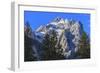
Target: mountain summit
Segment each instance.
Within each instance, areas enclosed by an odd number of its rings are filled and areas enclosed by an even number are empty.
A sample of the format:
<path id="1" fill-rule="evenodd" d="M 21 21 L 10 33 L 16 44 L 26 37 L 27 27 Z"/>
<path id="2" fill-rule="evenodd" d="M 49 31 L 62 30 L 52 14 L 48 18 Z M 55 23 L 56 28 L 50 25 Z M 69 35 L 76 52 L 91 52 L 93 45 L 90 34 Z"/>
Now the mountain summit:
<path id="1" fill-rule="evenodd" d="M 76 58 L 75 55 L 76 52 L 78 51 L 79 47 L 78 47 L 80 42 L 79 41 L 81 40 L 82 34 L 84 31 L 82 25 L 82 23 L 78 21 L 73 20 L 71 19 L 72 20 L 66 19 L 64 19 L 60 17 L 56 17 L 54 20 L 47 24 L 46 25 L 42 25 L 36 29 L 37 30 L 31 33 L 34 34 L 33 45 L 31 45 L 33 50 L 34 51 L 36 51 L 33 53 L 36 53 L 35 56 L 38 60 L 41 60 L 42 55 L 44 51 L 42 45 L 44 45 L 45 42 L 46 44 L 50 41 L 44 42 L 45 39 L 49 39 L 48 40 L 50 39 L 46 38 L 47 36 L 47 35 L 52 37 L 55 33 L 55 37 L 56 37 L 58 38 L 53 38 L 53 40 L 56 40 L 55 45 L 55 47 L 59 46 L 59 44 L 61 49 L 57 48 L 59 49 L 56 49 L 56 52 L 61 50 L 61 55 L 63 55 L 65 59 L 72 59 Z M 48 49 L 52 49 L 53 45 L 51 48 Z M 51 33 L 54 32 L 54 34 Z M 33 54 L 32 54 L 33 56 L 35 55 Z M 49 46 L 51 45 L 50 43 Z"/>

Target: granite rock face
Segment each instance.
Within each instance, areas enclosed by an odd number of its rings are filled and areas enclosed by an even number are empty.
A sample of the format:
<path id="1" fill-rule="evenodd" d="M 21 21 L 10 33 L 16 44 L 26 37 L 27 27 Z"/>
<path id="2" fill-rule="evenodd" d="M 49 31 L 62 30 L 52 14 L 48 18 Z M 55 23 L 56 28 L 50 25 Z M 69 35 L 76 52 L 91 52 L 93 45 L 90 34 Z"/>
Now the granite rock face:
<path id="1" fill-rule="evenodd" d="M 79 41 L 81 38 L 83 31 L 84 31 L 82 26 L 81 22 L 70 19 L 69 21 L 69 19 L 65 19 L 58 17 L 56 18 L 52 21 L 49 23 L 45 25 L 40 25 L 42 26 L 38 27 L 36 31 L 32 32 L 31 32 L 30 36 L 34 35 L 33 36 L 33 38 L 31 39 L 36 40 L 32 42 L 35 44 L 31 47 L 33 47 L 33 51 L 35 51 L 35 57 L 36 55 L 38 60 L 39 60 L 41 56 L 42 48 L 41 49 L 41 44 L 46 34 L 48 34 L 53 35 L 50 33 L 53 29 L 57 34 L 57 41 L 56 46 L 60 44 L 61 45 L 63 50 L 62 55 L 64 55 L 66 59 L 68 58 L 72 58 L 74 57 L 74 53 L 77 52 L 78 48 Z"/>

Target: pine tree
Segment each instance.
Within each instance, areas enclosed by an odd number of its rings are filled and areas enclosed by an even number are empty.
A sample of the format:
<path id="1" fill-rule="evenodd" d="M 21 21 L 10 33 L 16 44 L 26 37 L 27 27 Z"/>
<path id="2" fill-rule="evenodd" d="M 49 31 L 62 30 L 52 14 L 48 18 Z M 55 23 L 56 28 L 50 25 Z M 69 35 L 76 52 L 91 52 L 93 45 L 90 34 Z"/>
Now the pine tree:
<path id="1" fill-rule="evenodd" d="M 26 26 L 24 29 L 24 61 L 33 61 L 37 59 L 33 56 L 32 44 L 33 46 L 33 39 L 31 38 L 30 37 L 32 33 L 32 30 L 29 23 L 28 22 L 24 25 Z"/>
<path id="2" fill-rule="evenodd" d="M 50 34 L 46 34 L 45 39 L 43 41 L 43 47 L 42 47 L 44 51 L 43 56 L 43 60 L 53 60 L 64 59 L 64 56 L 61 55 L 61 51 L 59 52 L 57 52 L 57 50 L 62 48 L 61 47 L 60 45 L 56 47 L 57 41 L 57 34 L 54 30 L 50 32 L 52 33 Z"/>
<path id="3" fill-rule="evenodd" d="M 81 39 L 79 43 L 79 49 L 77 53 L 77 55 L 81 58 L 90 58 L 90 44 L 89 39 L 86 33 L 84 31 L 81 38 Z"/>

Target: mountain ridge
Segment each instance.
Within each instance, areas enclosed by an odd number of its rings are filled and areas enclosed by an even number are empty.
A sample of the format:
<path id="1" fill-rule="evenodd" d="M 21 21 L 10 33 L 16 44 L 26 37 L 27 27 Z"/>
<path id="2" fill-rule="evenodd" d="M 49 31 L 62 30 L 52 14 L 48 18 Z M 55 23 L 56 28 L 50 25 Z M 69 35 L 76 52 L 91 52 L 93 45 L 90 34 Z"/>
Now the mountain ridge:
<path id="1" fill-rule="evenodd" d="M 33 37 L 33 39 L 34 39 L 39 42 L 35 43 L 34 41 L 34 46 L 31 47 L 35 47 L 33 49 L 34 52 L 34 49 L 36 49 L 35 51 L 39 53 L 39 55 L 37 55 L 38 60 L 42 54 L 41 52 L 43 48 L 41 48 L 43 43 L 43 39 L 44 40 L 46 35 L 49 34 L 47 35 L 52 36 L 52 33 L 50 32 L 54 31 L 55 31 L 55 32 L 57 35 L 57 41 L 56 46 L 61 45 L 62 51 L 61 55 L 63 55 L 67 60 L 68 58 L 71 59 L 69 58 L 73 59 L 75 54 L 78 50 L 79 49 L 78 45 L 79 47 L 79 42 L 82 36 L 83 31 L 84 32 L 82 23 L 80 21 L 76 21 L 71 19 L 71 20 L 60 18 L 62 17 L 56 17 L 54 20 L 49 23 L 45 25 L 42 25 L 35 30 L 37 31 L 32 32 L 31 30 L 31 33 Z M 40 48 L 39 46 L 40 44 Z"/>

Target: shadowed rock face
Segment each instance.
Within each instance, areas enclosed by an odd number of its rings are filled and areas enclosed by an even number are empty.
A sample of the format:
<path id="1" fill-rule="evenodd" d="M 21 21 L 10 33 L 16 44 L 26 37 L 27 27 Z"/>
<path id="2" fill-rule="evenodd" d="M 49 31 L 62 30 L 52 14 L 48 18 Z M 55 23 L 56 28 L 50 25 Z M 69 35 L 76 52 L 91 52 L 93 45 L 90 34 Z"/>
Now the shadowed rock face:
<path id="1" fill-rule="evenodd" d="M 46 39 L 44 38 L 46 34 L 48 34 L 53 35 L 50 33 L 53 29 L 57 34 L 57 44 L 56 46 L 60 44 L 61 45 L 63 50 L 62 55 L 64 55 L 66 59 L 67 58 L 74 58 L 74 53 L 77 52 L 78 48 L 79 41 L 82 35 L 83 29 L 81 22 L 72 20 L 65 19 L 58 17 L 56 18 L 50 23 L 48 23 L 48 24 L 44 26 L 42 24 L 39 28 L 38 27 L 36 31 L 32 32 L 31 32 L 31 36 L 33 37 L 29 37 L 30 35 L 27 36 L 30 38 L 34 39 L 33 40 L 32 50 L 35 52 L 35 57 L 37 57 L 38 61 L 41 57 L 42 51 L 41 45 L 42 46 L 43 43 L 42 42 L 43 39 Z M 25 28 L 26 30 L 26 27 Z M 34 54 L 33 55 L 34 57 Z"/>

